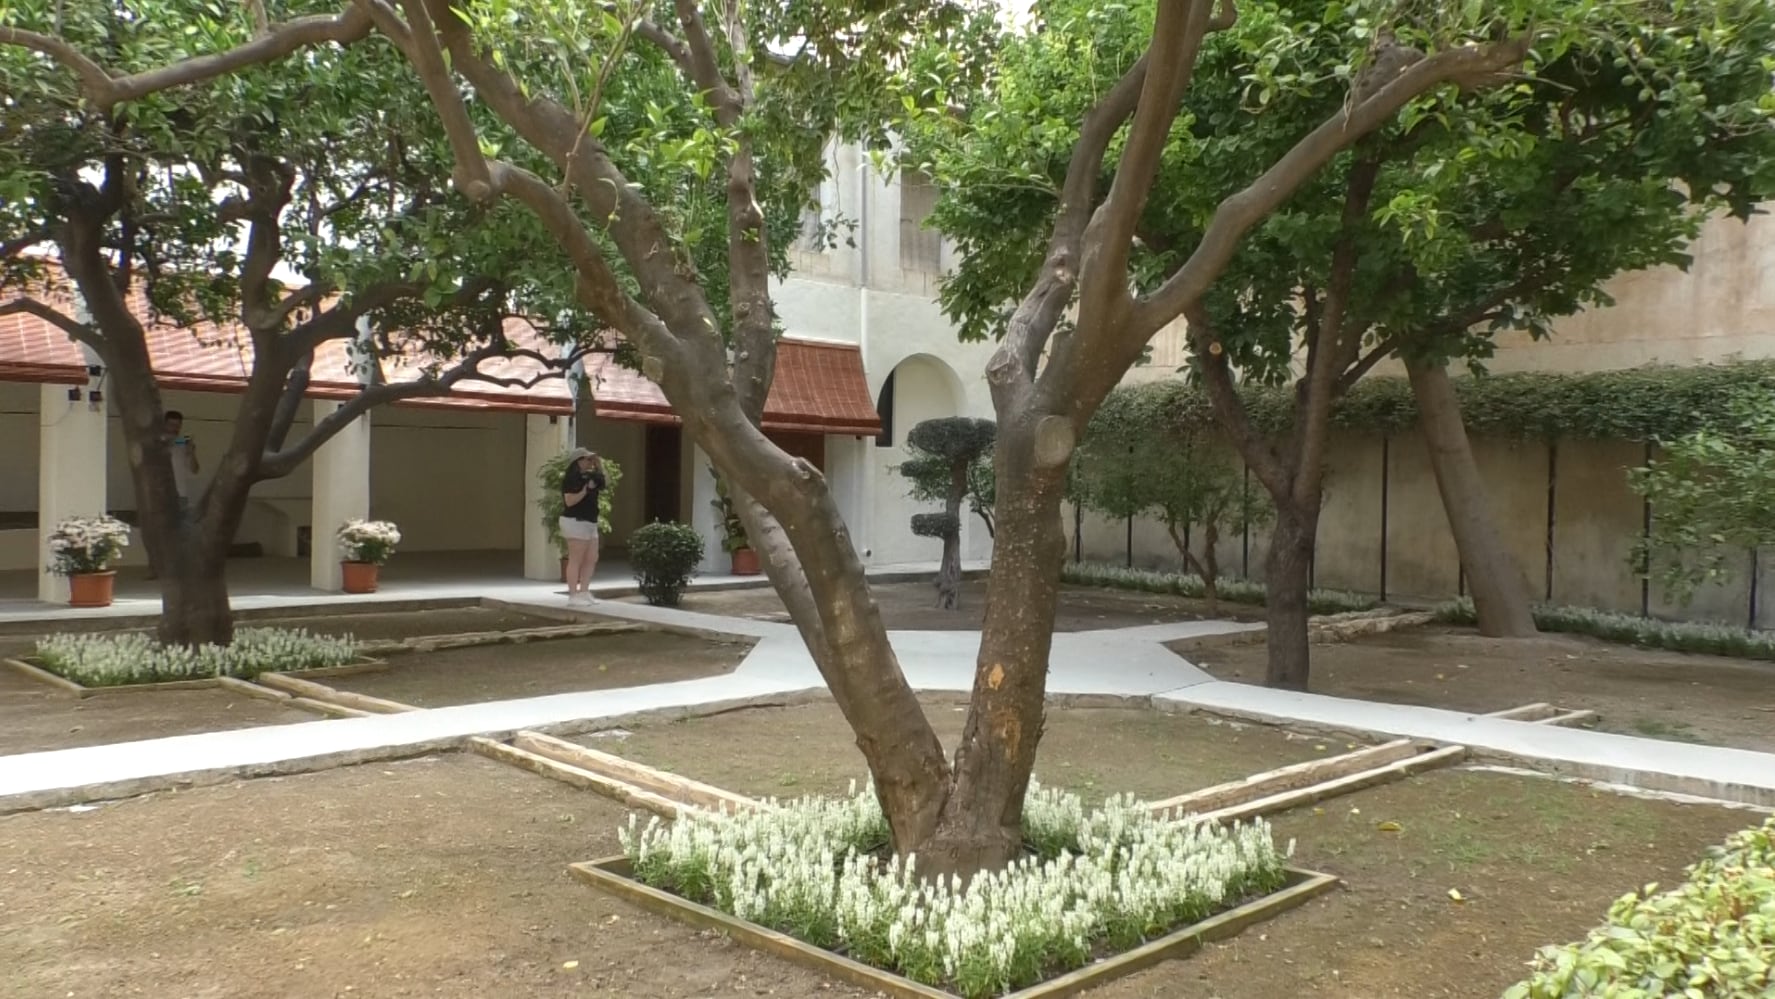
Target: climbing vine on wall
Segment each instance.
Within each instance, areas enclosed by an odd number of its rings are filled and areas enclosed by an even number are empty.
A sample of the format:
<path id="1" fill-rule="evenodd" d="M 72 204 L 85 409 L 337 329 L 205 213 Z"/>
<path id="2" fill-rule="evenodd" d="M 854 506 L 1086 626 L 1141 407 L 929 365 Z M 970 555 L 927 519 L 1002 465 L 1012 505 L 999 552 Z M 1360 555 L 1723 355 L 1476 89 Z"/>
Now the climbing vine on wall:
<path id="1" fill-rule="evenodd" d="M 1580 374 L 1492 374 L 1454 379 L 1468 431 L 1479 436 L 1530 439 L 1556 437 L 1670 441 L 1698 431 L 1736 427 L 1731 401 L 1748 391 L 1775 393 L 1775 360 L 1689 367 L 1660 366 Z M 1180 379 L 1120 388 L 1111 394 L 1093 421 L 1093 433 L 1135 433 L 1158 424 L 1187 428 L 1205 427 L 1214 421 L 1206 396 L 1199 388 Z M 1381 434 L 1401 433 L 1414 427 L 1418 416 L 1408 382 L 1402 377 L 1372 377 L 1359 382 L 1336 406 L 1332 419 L 1340 429 Z M 1255 426 L 1269 432 L 1283 432 L 1291 422 L 1292 387 L 1246 386 L 1241 393 Z"/>

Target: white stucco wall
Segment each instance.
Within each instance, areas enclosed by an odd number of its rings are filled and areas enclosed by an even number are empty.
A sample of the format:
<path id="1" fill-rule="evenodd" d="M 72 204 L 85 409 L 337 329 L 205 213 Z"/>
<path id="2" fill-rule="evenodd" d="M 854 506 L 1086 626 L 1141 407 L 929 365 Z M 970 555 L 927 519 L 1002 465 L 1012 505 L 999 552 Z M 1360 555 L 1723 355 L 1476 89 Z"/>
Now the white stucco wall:
<path id="1" fill-rule="evenodd" d="M 940 279 L 938 273 L 907 270 L 900 265 L 901 204 L 898 180 L 880 177 L 853 148 L 831 152 L 833 177 L 821 194 L 825 209 L 857 222 L 854 247 L 843 245 L 822 253 L 797 251 L 795 275 L 773 288 L 778 312 L 789 335 L 858 345 L 872 398 L 878 398 L 888 375 L 896 371 L 892 447 L 876 447 L 874 440 L 828 437 L 828 476 L 858 548 L 870 565 L 934 561 L 940 553 L 935 541 L 913 537 L 908 524 L 913 513 L 935 508 L 911 501 L 894 467 L 905 459 L 904 433 L 920 420 L 957 415 L 992 418 L 993 411 L 983 372 L 994 345 L 961 343 L 935 301 Z M 977 517 L 964 521 L 964 558 L 981 559 L 990 556 L 991 542 Z M 945 244 L 940 261 L 953 262 L 953 248 Z"/>

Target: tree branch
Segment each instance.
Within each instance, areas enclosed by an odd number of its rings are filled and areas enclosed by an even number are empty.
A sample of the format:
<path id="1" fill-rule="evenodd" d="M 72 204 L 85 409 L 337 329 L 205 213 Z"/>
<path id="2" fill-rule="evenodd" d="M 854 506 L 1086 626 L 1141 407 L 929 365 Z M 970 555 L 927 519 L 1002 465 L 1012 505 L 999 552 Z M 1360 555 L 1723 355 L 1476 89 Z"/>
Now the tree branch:
<path id="1" fill-rule="evenodd" d="M 1221 201 L 1193 255 L 1161 287 L 1138 301 L 1126 333 L 1130 349 L 1136 349 L 1202 296 L 1232 258 L 1244 234 L 1292 195 L 1295 190 L 1340 152 L 1384 124 L 1411 99 L 1445 83 L 1468 83 L 1492 79 L 1499 70 L 1522 61 L 1531 40 L 1527 35 L 1496 43 L 1452 49 L 1418 61 L 1358 102 L 1354 100 L 1295 144 L 1286 154 L 1247 187 Z"/>
<path id="2" fill-rule="evenodd" d="M 264 450 L 274 453 L 282 450 L 305 397 L 309 383 L 314 354 L 310 351 L 301 355 L 292 367 L 274 413 Z"/>
<path id="3" fill-rule="evenodd" d="M 436 28 L 428 12 L 425 0 L 400 0 L 408 20 L 410 44 L 405 48 L 439 115 L 452 150 L 454 163 L 453 182 L 471 202 L 480 203 L 492 195 L 486 159 L 480 148 L 479 137 L 443 57 Z M 378 16 L 378 24 L 385 18 Z"/>
<path id="4" fill-rule="evenodd" d="M 1031 390 L 1037 365 L 1056 324 L 1070 303 L 1078 279 L 1080 244 L 1094 208 L 1094 195 L 1109 142 L 1137 107 L 1151 57 L 1150 51 L 1141 57 L 1085 116 L 1065 177 L 1047 253 L 1035 283 L 1008 321 L 1005 338 L 985 369 L 996 401 L 1003 395 L 1020 396 Z"/>
<path id="5" fill-rule="evenodd" d="M 1291 491 L 1292 475 L 1272 446 L 1252 425 L 1233 378 L 1220 335 L 1205 310 L 1198 302 L 1186 314 L 1189 341 L 1211 407 L 1250 470 L 1273 495 L 1288 495 Z"/>
<path id="6" fill-rule="evenodd" d="M 22 296 L 0 304 L 0 316 L 23 313 L 34 316 L 55 326 L 74 340 L 91 348 L 103 358 L 107 352 L 103 337 L 95 326 L 79 322 L 66 314 L 34 298 Z"/>
<path id="7" fill-rule="evenodd" d="M 155 93 L 220 77 L 245 67 L 274 61 L 302 48 L 330 42 L 346 45 L 366 37 L 371 28 L 370 17 L 356 4 L 336 15 L 311 15 L 270 26 L 251 41 L 220 53 L 208 54 L 134 74 L 117 77 L 60 37 L 9 27 L 0 27 L 0 43 L 18 46 L 50 56 L 78 77 L 84 97 L 98 109 L 106 112 L 118 104 Z"/>
<path id="8" fill-rule="evenodd" d="M 297 443 L 274 453 L 269 451 L 262 458 L 259 469 L 262 478 L 276 478 L 290 473 L 327 441 L 372 408 L 401 400 L 448 395 L 461 382 L 471 380 L 525 389 L 563 375 L 571 363 L 547 358 L 534 351 L 512 349 L 509 345 L 498 341 L 479 347 L 460 358 L 449 370 L 437 376 L 425 375 L 412 381 L 379 383 L 367 386 L 313 426 Z M 479 365 L 491 358 L 527 356 L 543 361 L 548 367 L 545 371 L 529 379 L 505 378 L 479 372 Z"/>

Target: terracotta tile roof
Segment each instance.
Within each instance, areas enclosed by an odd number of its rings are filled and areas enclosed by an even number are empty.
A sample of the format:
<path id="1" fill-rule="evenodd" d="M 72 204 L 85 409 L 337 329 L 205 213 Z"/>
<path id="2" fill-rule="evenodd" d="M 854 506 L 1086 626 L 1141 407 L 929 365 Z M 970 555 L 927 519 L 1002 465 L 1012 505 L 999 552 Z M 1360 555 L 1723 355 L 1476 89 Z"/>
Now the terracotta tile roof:
<path id="1" fill-rule="evenodd" d="M 150 323 L 145 330 L 151 362 L 163 389 L 236 393 L 243 389 L 254 362 L 251 340 L 243 329 L 203 323 L 189 328 Z M 0 381 L 85 383 L 85 361 L 83 351 L 55 326 L 35 316 L 19 313 L 0 317 Z M 399 405 L 451 409 L 495 409 L 567 415 L 575 411 L 571 391 L 563 378 L 553 378 L 527 388 L 477 380 L 460 382 L 451 395 L 402 401 Z M 345 342 L 330 341 L 317 350 L 310 374 L 309 398 L 348 399 L 360 387 Z M 530 357 L 486 361 L 481 369 L 496 378 L 530 378 L 543 368 Z M 506 334 L 517 345 L 553 356 L 557 353 L 524 319 L 507 321 Z M 417 378 L 427 359 L 413 356 L 383 359 L 383 378 L 396 383 Z M 150 315 L 145 295 L 138 290 L 131 297 L 131 306 L 140 317 Z M 70 308 L 70 302 L 50 300 L 57 308 Z"/>
<path id="2" fill-rule="evenodd" d="M 86 384 L 86 362 L 82 350 L 58 329 L 34 316 L 21 313 L 0 316 L 0 381 Z"/>
<path id="3" fill-rule="evenodd" d="M 875 436 L 882 428 L 867 386 L 858 346 L 797 339 L 784 337 L 778 343 L 776 370 L 761 424 L 767 430 L 843 435 Z M 611 419 L 666 423 L 679 422 L 659 388 L 639 373 L 620 366 L 607 354 L 587 359 L 594 413 Z"/>

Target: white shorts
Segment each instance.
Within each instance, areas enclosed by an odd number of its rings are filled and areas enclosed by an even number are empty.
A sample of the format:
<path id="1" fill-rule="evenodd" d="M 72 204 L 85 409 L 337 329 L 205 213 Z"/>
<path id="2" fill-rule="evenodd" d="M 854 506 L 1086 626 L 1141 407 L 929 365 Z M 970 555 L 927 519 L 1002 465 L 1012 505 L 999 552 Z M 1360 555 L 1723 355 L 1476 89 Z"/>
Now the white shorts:
<path id="1" fill-rule="evenodd" d="M 564 516 L 559 519 L 560 532 L 564 539 L 575 541 L 597 541 L 599 537 L 597 522 Z"/>

